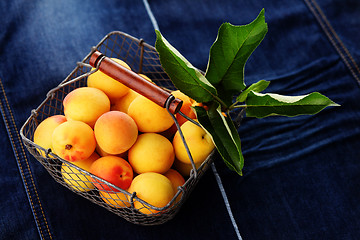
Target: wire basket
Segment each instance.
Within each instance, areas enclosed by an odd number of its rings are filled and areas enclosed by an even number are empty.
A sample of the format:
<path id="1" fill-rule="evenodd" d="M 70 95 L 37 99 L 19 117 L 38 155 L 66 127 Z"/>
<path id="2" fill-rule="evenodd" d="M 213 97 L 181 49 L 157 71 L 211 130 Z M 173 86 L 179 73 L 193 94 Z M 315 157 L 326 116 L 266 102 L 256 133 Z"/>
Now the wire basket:
<path id="1" fill-rule="evenodd" d="M 158 53 L 154 48 L 140 39 L 135 38 L 123 32 L 116 31 L 108 34 L 99 42 L 97 46 L 93 47 L 90 52 L 60 84 L 48 92 L 45 99 L 36 109 L 32 110 L 31 114 L 20 130 L 20 134 L 24 144 L 28 150 L 43 166 L 54 179 L 57 182 L 79 195 L 135 224 L 144 225 L 158 225 L 164 223 L 173 218 L 192 191 L 199 180 L 209 167 L 213 160 L 214 150 L 201 165 L 197 168 L 192 160 L 190 175 L 186 180 L 185 184 L 179 187 L 177 192 L 171 201 L 164 207 L 158 208 L 138 198 L 135 193 L 130 193 L 84 170 L 52 153 L 50 149 L 45 149 L 33 142 L 34 133 L 37 126 L 46 118 L 55 115 L 64 114 L 63 104 L 63 100 L 68 93 L 77 88 L 87 86 L 87 77 L 93 72 L 98 70 L 98 65 L 94 71 L 90 63 L 91 56 L 96 52 L 100 52 L 105 56 L 111 58 L 117 58 L 126 62 L 134 72 L 144 74 L 150 78 L 158 86 L 168 90 L 175 90 L 174 86 L 161 66 Z M 94 181 L 102 185 L 107 185 L 112 190 L 106 191 L 99 191 L 98 189 L 91 187 Z M 149 214 L 145 214 L 134 207 L 134 201 L 140 202 L 142 206 Z M 179 126 L 173 113 L 169 111 L 169 101 L 165 106 L 173 117 L 173 118 L 179 130 Z M 66 177 L 62 174 L 62 166 L 65 165 L 68 169 Z"/>

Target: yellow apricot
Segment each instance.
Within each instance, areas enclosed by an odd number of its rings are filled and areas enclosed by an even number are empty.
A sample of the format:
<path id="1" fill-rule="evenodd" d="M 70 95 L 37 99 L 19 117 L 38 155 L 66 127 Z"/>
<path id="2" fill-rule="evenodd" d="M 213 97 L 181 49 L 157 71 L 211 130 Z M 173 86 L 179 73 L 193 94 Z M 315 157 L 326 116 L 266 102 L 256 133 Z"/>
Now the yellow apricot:
<path id="1" fill-rule="evenodd" d="M 87 124 L 93 128 L 96 121 L 99 116 L 106 112 L 110 111 L 110 101 L 106 94 L 100 90 L 96 88 L 88 87 L 82 87 L 74 90 L 67 94 L 63 101 L 64 109 L 64 113 L 68 121 L 69 120 L 74 120 L 81 121 Z"/>
<path id="2" fill-rule="evenodd" d="M 150 172 L 164 173 L 169 170 L 172 165 L 174 161 L 175 156 L 173 147 L 170 141 L 162 135 L 154 133 L 144 133 L 139 135 L 135 143 L 129 150 L 128 155 L 128 159 L 135 172 L 139 174 L 141 173 Z"/>
<path id="3" fill-rule="evenodd" d="M 187 120 L 180 128 L 182 131 L 186 142 L 189 148 L 192 157 L 195 164 L 203 162 L 209 155 L 215 147 L 210 134 L 206 132 L 203 128 Z M 178 130 L 175 135 L 173 139 L 173 143 L 175 154 L 177 159 L 184 163 L 191 164 L 191 162 L 185 147 L 184 143 L 181 138 Z"/>
<path id="4" fill-rule="evenodd" d="M 174 122 L 171 116 L 165 108 L 161 107 L 147 98 L 140 95 L 133 100 L 128 109 L 128 113 L 135 121 L 138 127 L 139 131 L 144 132 L 162 132 L 166 130 L 172 126 Z"/>
<path id="5" fill-rule="evenodd" d="M 111 100 L 114 99 L 119 98 L 125 95 L 129 90 L 130 89 L 118 81 L 110 77 L 99 70 L 89 76 L 87 80 L 87 86 L 97 88 L 103 91 Z M 123 61 L 119 59 L 113 58 L 111 59 L 113 60 L 125 67 L 131 70 L 131 68 Z"/>
<path id="6" fill-rule="evenodd" d="M 175 158 L 173 167 L 185 178 L 188 178 L 190 176 L 190 172 L 193 168 L 191 163 L 184 163 L 181 161 Z M 198 169 L 202 163 L 203 162 L 198 162 L 200 163 L 195 163 L 195 168 Z"/>
<path id="7" fill-rule="evenodd" d="M 61 123 L 66 122 L 66 117 L 62 115 L 54 115 L 47 118 L 40 123 L 36 128 L 34 132 L 34 143 L 40 146 L 45 149 L 51 149 L 52 151 L 52 135 L 55 128 L 61 124 Z M 41 151 L 41 155 L 45 158 L 45 152 Z"/>
<path id="8" fill-rule="evenodd" d="M 129 106 L 134 99 L 139 96 L 141 95 L 135 91 L 131 89 L 129 89 L 128 93 L 123 96 L 120 98 L 112 99 L 111 102 L 111 110 L 115 110 L 120 111 L 127 113 L 128 113 L 128 110 Z M 140 76 L 149 81 L 152 82 L 150 78 L 143 74 L 139 74 Z"/>
<path id="9" fill-rule="evenodd" d="M 125 112 L 123 113 L 128 113 L 128 110 L 129 106 L 134 99 L 140 95 L 140 94 L 130 89 L 128 93 L 124 96 L 123 97 L 112 100 L 111 109 L 111 110 L 115 110 Z"/>
<path id="10" fill-rule="evenodd" d="M 112 207 L 119 208 L 124 208 L 132 206 L 128 200 L 127 195 L 121 192 L 113 192 L 99 191 L 100 196 L 101 198 L 104 202 Z"/>
<path id="11" fill-rule="evenodd" d="M 79 170 L 67 163 L 63 163 L 62 166 L 61 170 L 62 176 L 65 182 L 66 183 L 71 187 L 77 191 L 84 192 L 92 190 L 95 188 L 91 180 L 91 177 L 85 173 Z M 91 164 L 100 157 L 97 153 L 94 152 L 90 157 L 84 160 L 78 161 L 73 163 L 73 164 L 82 169 L 89 172 Z"/>
<path id="12" fill-rule="evenodd" d="M 136 196 L 146 202 L 155 207 L 160 208 L 165 207 L 172 199 L 175 193 L 174 192 L 172 184 L 170 180 L 162 174 L 150 172 L 146 172 L 136 176 L 133 180 L 128 190 L 130 194 L 131 193 L 136 192 Z M 158 212 L 157 210 L 150 208 L 138 201 L 134 201 L 134 207 L 144 214 L 150 214 Z"/>

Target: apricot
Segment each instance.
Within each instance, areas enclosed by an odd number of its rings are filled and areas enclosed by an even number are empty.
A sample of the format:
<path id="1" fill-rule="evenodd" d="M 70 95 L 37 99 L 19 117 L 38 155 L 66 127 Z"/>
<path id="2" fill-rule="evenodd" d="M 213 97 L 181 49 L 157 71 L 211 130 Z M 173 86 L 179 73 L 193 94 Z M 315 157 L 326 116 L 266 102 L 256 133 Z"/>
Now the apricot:
<path id="1" fill-rule="evenodd" d="M 52 135 L 55 128 L 61 124 L 61 123 L 66 122 L 66 117 L 62 115 L 55 115 L 48 117 L 39 124 L 36 128 L 34 132 L 34 143 L 45 149 L 51 149 L 52 151 Z M 42 152 L 40 153 L 44 158 L 45 156 L 45 152 L 40 151 Z"/>
<path id="2" fill-rule="evenodd" d="M 187 120 L 180 128 L 182 131 L 186 142 L 190 151 L 192 157 L 195 164 L 198 163 L 202 163 L 209 155 L 215 147 L 210 134 L 206 132 L 203 128 Z M 173 143 L 175 154 L 177 159 L 184 163 L 191 164 L 191 162 L 185 147 L 184 143 L 181 138 L 178 130 L 173 139 Z"/>
<path id="3" fill-rule="evenodd" d="M 140 199 L 155 207 L 160 208 L 165 207 L 172 199 L 175 193 L 174 192 L 173 187 L 171 182 L 168 178 L 161 174 L 152 172 L 147 172 L 136 176 L 133 180 L 128 190 L 130 194 L 131 193 L 136 192 L 136 196 Z M 134 208 L 145 214 L 150 214 L 158 212 L 157 210 L 148 207 L 140 202 L 135 200 L 134 203 Z"/>
<path id="4" fill-rule="evenodd" d="M 63 101 L 64 111 L 67 120 L 74 120 L 81 121 L 86 123 L 93 128 L 96 121 L 102 114 L 110 110 L 110 101 L 106 94 L 100 90 L 96 88 L 88 87 L 82 87 L 76 89 L 72 91 L 65 97 Z"/>
<path id="5" fill-rule="evenodd" d="M 174 122 L 171 116 L 166 109 L 158 105 L 145 97 L 140 95 L 140 96 L 136 97 L 129 106 L 128 110 L 128 114 L 134 119 L 138 127 L 139 131 L 144 132 L 162 132 L 166 130 L 172 126 Z"/>
<path id="6" fill-rule="evenodd" d="M 185 182 L 185 180 L 183 176 L 177 171 L 176 170 L 171 168 L 166 173 L 162 174 L 167 177 L 171 182 L 173 187 L 174 193 L 175 195 L 178 191 L 178 187 L 183 186 Z M 181 192 L 177 197 L 176 202 L 180 201 L 182 194 Z"/>
<path id="7" fill-rule="evenodd" d="M 79 121 L 66 121 L 55 128 L 52 135 L 52 146 L 55 154 L 64 159 L 71 162 L 79 161 L 84 160 L 90 157 L 95 150 L 96 146 L 96 142 L 93 130 L 90 126 L 83 122 Z"/>
<path id="8" fill-rule="evenodd" d="M 183 102 L 182 106 L 180 110 L 183 113 L 187 116 L 192 119 L 196 119 L 196 115 L 192 108 L 191 108 L 195 102 L 195 101 L 183 93 L 179 90 L 175 90 L 177 91 L 172 91 L 171 94 L 175 97 L 182 100 Z M 176 113 L 176 118 L 180 125 L 180 126 L 185 122 L 188 120 L 182 116 L 178 113 L 177 115 Z"/>
<path id="9" fill-rule="evenodd" d="M 177 129 L 176 125 L 174 123 L 170 128 L 164 131 L 159 133 L 161 135 L 165 137 L 171 141 L 172 141 L 173 138 L 175 133 L 176 133 Z"/>
<path id="10" fill-rule="evenodd" d="M 84 192 L 89 191 L 95 188 L 91 180 L 91 176 L 79 170 L 67 163 L 62 163 L 61 171 L 64 181 L 71 187 L 77 191 Z M 78 161 L 73 163 L 73 164 L 82 169 L 89 172 L 91 164 L 100 157 L 97 153 L 94 152 L 90 157 L 84 160 Z"/>
<path id="11" fill-rule="evenodd" d="M 174 161 L 175 156 L 173 147 L 171 143 L 168 139 L 161 135 L 154 133 L 144 133 L 139 135 L 137 140 L 133 146 L 129 150 L 128 155 L 128 159 L 135 172 L 139 174 L 141 173 L 150 172 L 164 173 L 169 170 L 172 165 Z"/>
<path id="12" fill-rule="evenodd" d="M 128 110 L 129 106 L 134 99 L 139 96 L 141 95 L 135 91 L 131 89 L 129 89 L 128 93 L 120 98 L 112 99 L 111 102 L 111 110 L 115 110 L 120 111 L 127 113 L 128 113 Z M 143 74 L 139 74 L 140 76 L 149 81 L 152 82 L 150 78 Z"/>
<path id="13" fill-rule="evenodd" d="M 172 91 L 171 94 L 175 97 L 182 100 L 183 102 L 182 106 L 180 110 L 180 111 L 188 117 L 192 119 L 196 119 L 196 115 L 192 107 L 193 106 L 197 105 L 197 102 L 192 99 L 183 93 L 179 90 L 175 90 L 177 91 Z M 169 139 L 171 139 L 174 135 L 178 129 L 177 129 L 175 122 L 170 128 L 161 133 L 161 134 Z M 181 127 L 184 122 L 189 121 L 179 113 L 176 114 L 176 119 Z"/>
<path id="14" fill-rule="evenodd" d="M 167 177 L 171 182 L 174 190 L 174 192 L 176 192 L 178 191 L 178 187 L 183 185 L 185 183 L 185 179 L 184 178 L 179 172 L 174 169 L 170 168 L 167 172 L 166 171 L 163 175 Z"/>
<path id="15" fill-rule="evenodd" d="M 112 100 L 111 109 L 111 110 L 115 110 L 125 112 L 123 113 L 128 113 L 128 110 L 129 106 L 134 99 L 140 95 L 140 94 L 130 89 L 128 93 L 124 96 L 123 97 Z"/>
<path id="16" fill-rule="evenodd" d="M 115 156 L 120 157 L 125 159 L 126 157 L 127 159 L 127 151 L 119 154 L 111 154 L 106 152 L 97 144 L 96 148 L 96 152 L 102 157 L 107 156 Z"/>
<path id="17" fill-rule="evenodd" d="M 130 116 L 125 113 L 118 111 L 109 111 L 100 116 L 95 125 L 94 130 L 97 143 L 102 150 L 109 154 L 115 155 L 123 153 L 127 151 L 135 142 L 137 138 L 138 134 L 138 130 L 137 126 L 135 122 Z"/>
<path id="18" fill-rule="evenodd" d="M 173 166 L 173 168 L 177 170 L 184 178 L 188 178 L 190 176 L 190 172 L 193 168 L 191 163 L 184 163 L 175 158 Z M 195 168 L 198 169 L 202 163 L 203 162 L 198 162 L 200 163 L 195 163 Z"/>
<path id="19" fill-rule="evenodd" d="M 149 77 L 144 74 L 140 74 L 142 73 L 138 74 L 145 79 L 151 82 L 153 82 Z"/>
<path id="20" fill-rule="evenodd" d="M 129 89 L 129 88 L 118 81 L 105 74 L 99 70 L 89 76 L 87 80 L 87 86 L 89 87 L 93 87 L 102 90 L 110 99 L 111 100 L 122 97 L 123 96 L 128 93 Z M 122 60 L 116 58 L 112 58 L 112 61 L 113 60 L 130 70 L 132 69 Z"/>
<path id="21" fill-rule="evenodd" d="M 93 174 L 122 189 L 128 189 L 132 181 L 133 177 L 133 172 L 132 168 L 128 162 L 122 158 L 114 156 L 104 156 L 106 157 L 101 157 L 92 163 L 89 171 Z M 103 183 L 93 177 L 92 181 L 95 186 L 101 191 L 112 191 L 117 192 L 118 190 L 105 183 Z"/>
<path id="22" fill-rule="evenodd" d="M 102 200 L 107 204 L 112 207 L 119 208 L 124 208 L 132 206 L 128 200 L 128 196 L 125 194 L 121 192 L 113 192 L 99 191 L 99 194 Z"/>

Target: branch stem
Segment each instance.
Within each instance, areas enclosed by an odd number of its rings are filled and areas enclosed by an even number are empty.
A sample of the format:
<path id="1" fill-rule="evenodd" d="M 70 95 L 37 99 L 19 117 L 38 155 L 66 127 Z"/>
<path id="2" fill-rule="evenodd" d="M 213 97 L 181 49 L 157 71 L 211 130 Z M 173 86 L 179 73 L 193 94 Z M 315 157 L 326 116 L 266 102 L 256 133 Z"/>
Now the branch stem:
<path id="1" fill-rule="evenodd" d="M 230 109 L 239 108 L 245 108 L 248 106 L 245 104 L 241 105 L 232 105 L 232 108 Z"/>
<path id="2" fill-rule="evenodd" d="M 239 104 L 239 101 L 235 101 L 229 108 L 229 110 L 233 110 L 231 109 L 235 108 L 235 106 L 238 102 Z"/>
<path id="3" fill-rule="evenodd" d="M 217 96 L 213 95 L 214 99 L 219 103 L 221 103 L 219 104 L 223 107 L 221 108 L 229 109 L 231 108 L 227 108 L 229 107 Z"/>

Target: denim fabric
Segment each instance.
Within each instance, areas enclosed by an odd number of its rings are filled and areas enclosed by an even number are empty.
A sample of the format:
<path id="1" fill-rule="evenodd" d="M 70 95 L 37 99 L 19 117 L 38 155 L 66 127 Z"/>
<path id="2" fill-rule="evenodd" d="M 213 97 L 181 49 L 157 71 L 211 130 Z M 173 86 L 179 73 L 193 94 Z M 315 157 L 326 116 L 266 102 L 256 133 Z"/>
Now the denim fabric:
<path id="1" fill-rule="evenodd" d="M 155 40 L 153 25 L 143 2 L 139 0 L 107 1 L 26 1 L 0 1 L 0 57 L 0 103 L 2 119 L 0 126 L 1 167 L 0 172 L 0 239 L 220 239 L 238 239 L 236 227 L 243 239 L 358 239 L 360 235 L 360 204 L 360 158 L 360 88 L 360 71 L 358 67 L 360 58 L 360 2 L 356 0 L 287 0 L 195 1 L 187 0 L 149 1 L 150 8 L 162 34 L 196 67 L 205 71 L 210 47 L 222 22 L 245 24 L 253 20 L 264 7 L 269 30 L 264 40 L 250 58 L 245 69 L 245 80 L 248 85 L 260 79 L 270 80 L 271 84 L 266 91 L 296 96 L 318 90 L 342 106 L 335 108 L 329 108 L 313 116 L 302 116 L 293 118 L 271 117 L 263 119 L 245 118 L 239 130 L 245 159 L 244 177 L 240 177 L 227 169 L 220 159 L 216 159 L 215 165 L 224 189 L 219 188 L 219 181 L 210 168 L 175 218 L 161 226 L 145 227 L 132 224 L 64 188 L 53 180 L 43 167 L 26 150 L 19 139 L 19 130 L 33 109 L 40 104 L 49 90 L 57 85 L 72 71 L 75 66 L 104 35 L 114 30 L 126 32 L 153 45 Z M 223 197 L 225 191 L 229 206 L 225 204 Z M 230 221 L 233 215 L 236 226 Z"/>

